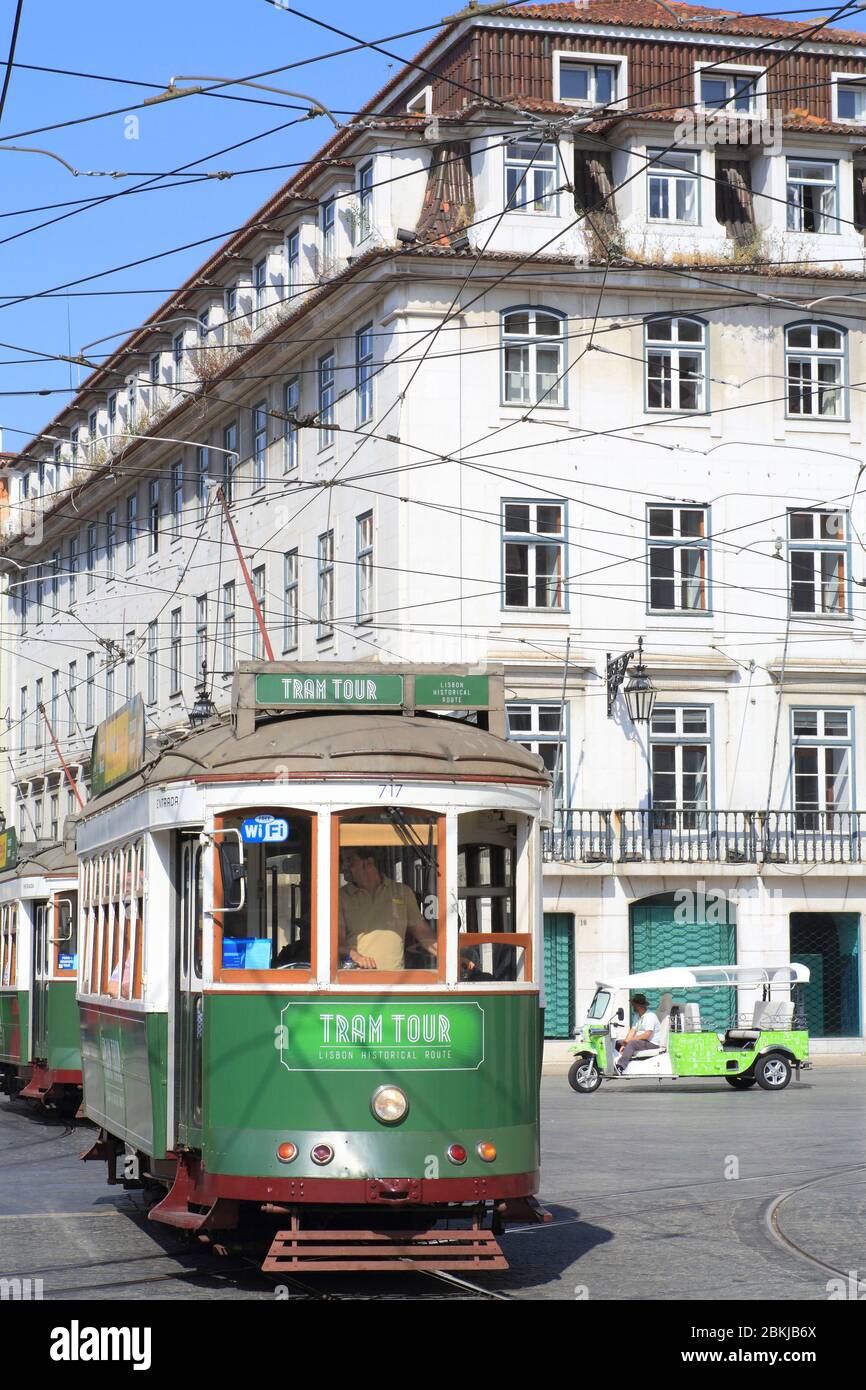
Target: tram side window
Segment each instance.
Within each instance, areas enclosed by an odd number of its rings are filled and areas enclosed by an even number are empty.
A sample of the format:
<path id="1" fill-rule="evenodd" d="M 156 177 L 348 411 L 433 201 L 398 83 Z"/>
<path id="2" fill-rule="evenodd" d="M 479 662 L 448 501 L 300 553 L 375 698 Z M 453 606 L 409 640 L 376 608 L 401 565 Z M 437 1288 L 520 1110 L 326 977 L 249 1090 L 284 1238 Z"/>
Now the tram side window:
<path id="1" fill-rule="evenodd" d="M 516 915 L 517 826 L 498 812 L 472 812 L 460 816 L 458 823 L 458 865 L 459 979 L 467 983 L 522 982 L 530 978 L 531 935 L 519 931 Z"/>
<path id="2" fill-rule="evenodd" d="M 17 937 L 17 904 L 4 905 L 0 914 L 0 986 L 14 988 L 16 983 Z"/>
<path id="3" fill-rule="evenodd" d="M 277 970 L 310 972 L 313 967 L 313 817 L 309 814 L 276 810 L 273 815 L 257 810 L 253 813 L 221 817 L 218 823 L 217 858 L 215 869 L 216 907 L 222 903 L 222 970 Z M 243 879 L 238 878 L 241 843 L 243 847 Z M 242 897 L 244 902 L 236 909 L 231 906 Z M 249 837 L 261 834 L 261 841 Z"/>
<path id="4" fill-rule="evenodd" d="M 375 809 L 345 813 L 337 818 L 339 859 L 334 868 L 339 875 L 337 890 L 337 969 L 388 972 L 437 971 L 445 908 L 439 880 L 444 869 L 444 837 L 442 817 L 428 812 L 398 808 Z"/>
<path id="5" fill-rule="evenodd" d="M 82 973 L 82 986 L 85 992 L 117 999 L 141 999 L 143 975 L 144 852 L 144 840 L 138 840 L 96 855 L 85 861 L 82 880 L 83 888 L 84 957 Z"/>
<path id="6" fill-rule="evenodd" d="M 74 891 L 57 896 L 54 900 L 53 961 L 53 973 L 58 976 L 67 978 L 77 970 L 78 959 L 77 950 L 78 923 L 77 902 L 78 894 Z"/>

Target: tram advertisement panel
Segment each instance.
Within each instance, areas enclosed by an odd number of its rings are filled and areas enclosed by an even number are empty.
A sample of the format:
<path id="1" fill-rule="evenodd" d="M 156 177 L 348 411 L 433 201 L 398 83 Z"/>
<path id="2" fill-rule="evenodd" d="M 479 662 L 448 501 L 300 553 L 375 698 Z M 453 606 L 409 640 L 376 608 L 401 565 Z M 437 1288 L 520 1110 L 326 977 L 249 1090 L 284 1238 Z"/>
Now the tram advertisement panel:
<path id="1" fill-rule="evenodd" d="M 383 1066 L 404 1071 L 439 1070 L 477 1070 L 484 1060 L 484 1010 L 477 1001 L 424 1003 L 404 999 L 392 1003 L 338 1002 L 327 999 L 315 1002 L 289 1002 L 282 1010 L 278 1041 L 281 1064 L 291 1071 L 372 1071 Z"/>

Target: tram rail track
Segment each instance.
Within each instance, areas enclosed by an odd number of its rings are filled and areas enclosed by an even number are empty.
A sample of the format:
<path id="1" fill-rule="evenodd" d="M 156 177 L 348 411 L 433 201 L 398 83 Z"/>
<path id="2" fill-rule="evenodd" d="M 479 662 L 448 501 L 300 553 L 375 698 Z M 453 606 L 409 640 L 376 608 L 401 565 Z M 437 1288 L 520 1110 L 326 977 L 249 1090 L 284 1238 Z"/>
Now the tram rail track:
<path id="1" fill-rule="evenodd" d="M 866 1163 L 859 1163 L 832 1173 L 820 1175 L 781 1194 L 771 1201 L 764 1211 L 763 1217 L 767 1232 L 771 1240 L 787 1252 L 823 1271 L 845 1280 L 849 1278 L 851 1271 L 841 1269 L 807 1250 L 782 1229 L 780 1214 L 785 1204 L 800 1193 L 848 1174 L 858 1172 L 866 1172 Z M 856 1279 L 857 1290 L 866 1292 L 866 1279 Z"/>

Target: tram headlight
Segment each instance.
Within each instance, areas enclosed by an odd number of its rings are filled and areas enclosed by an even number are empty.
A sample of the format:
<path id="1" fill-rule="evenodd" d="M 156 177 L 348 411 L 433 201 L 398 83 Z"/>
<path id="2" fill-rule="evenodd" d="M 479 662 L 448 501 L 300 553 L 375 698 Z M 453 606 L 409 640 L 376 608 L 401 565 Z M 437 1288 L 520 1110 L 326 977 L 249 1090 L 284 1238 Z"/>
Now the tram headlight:
<path id="1" fill-rule="evenodd" d="M 408 1112 L 409 1108 L 408 1100 L 401 1088 L 393 1085 L 382 1085 L 376 1089 L 371 1099 L 371 1110 L 376 1119 L 384 1124 L 393 1125 L 402 1121 Z"/>

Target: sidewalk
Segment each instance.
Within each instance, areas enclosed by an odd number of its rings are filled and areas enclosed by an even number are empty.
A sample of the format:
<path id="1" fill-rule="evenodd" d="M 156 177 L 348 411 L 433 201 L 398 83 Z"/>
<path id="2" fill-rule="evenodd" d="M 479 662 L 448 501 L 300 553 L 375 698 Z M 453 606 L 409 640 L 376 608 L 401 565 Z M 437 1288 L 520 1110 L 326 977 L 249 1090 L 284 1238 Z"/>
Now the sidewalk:
<path id="1" fill-rule="evenodd" d="M 832 1047 L 832 1040 L 822 1041 L 812 1045 L 810 1052 L 810 1059 L 816 1068 L 837 1065 L 866 1065 L 866 1051 L 856 1051 L 844 1050 L 844 1043 L 840 1051 L 823 1051 Z M 566 1075 L 572 1061 L 572 1049 L 575 1045 L 574 1040 L 564 1039 L 549 1039 L 544 1041 L 543 1075 Z"/>

